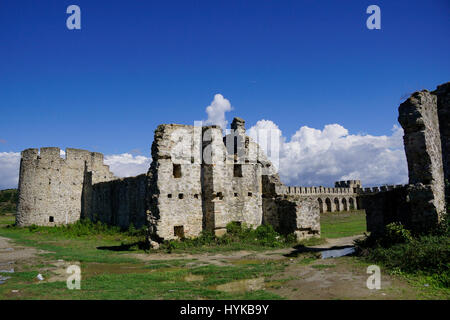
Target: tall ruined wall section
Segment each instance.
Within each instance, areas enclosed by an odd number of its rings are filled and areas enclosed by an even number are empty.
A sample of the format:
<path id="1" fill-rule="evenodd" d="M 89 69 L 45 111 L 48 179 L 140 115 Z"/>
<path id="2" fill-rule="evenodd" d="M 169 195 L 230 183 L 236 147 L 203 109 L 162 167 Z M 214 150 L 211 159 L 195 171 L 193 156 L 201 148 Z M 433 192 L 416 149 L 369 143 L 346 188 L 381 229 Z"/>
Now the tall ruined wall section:
<path id="1" fill-rule="evenodd" d="M 361 202 L 366 211 L 368 230 L 372 232 L 381 232 L 386 224 L 393 222 L 400 222 L 410 229 L 418 231 L 424 231 L 428 230 L 440 222 L 445 209 L 445 178 L 448 178 L 449 116 L 449 83 L 439 86 L 436 91 L 432 92 L 425 90 L 415 93 L 399 106 L 399 121 L 404 130 L 404 145 L 408 164 L 409 180 L 409 185 L 386 190 L 373 190 L 374 192 L 363 191 L 361 195 Z"/>
<path id="2" fill-rule="evenodd" d="M 437 105 L 439 121 L 439 126 L 441 139 L 442 157 L 444 177 L 447 183 L 450 183 L 450 82 L 448 82 L 439 86 L 438 86 L 436 90 L 431 93 L 437 96 Z M 450 202 L 450 187 L 448 184 L 446 187 L 446 192 L 447 202 Z"/>
<path id="3" fill-rule="evenodd" d="M 399 110 L 399 121 L 404 130 L 404 138 L 405 150 L 408 163 L 409 183 L 415 185 L 415 188 L 410 190 L 410 199 L 412 208 L 411 217 L 413 223 L 418 224 L 431 225 L 439 222 L 445 209 L 445 191 L 441 138 L 437 105 L 437 96 L 425 90 L 423 91 L 414 93 L 410 98 L 400 105 Z"/>
<path id="4" fill-rule="evenodd" d="M 19 200 L 15 223 L 20 226 L 37 225 L 49 226 L 72 223 L 80 219 L 82 211 L 82 200 L 86 174 L 89 172 L 94 183 L 112 180 L 114 177 L 107 166 L 103 164 L 103 154 L 76 149 L 66 148 L 65 159 L 61 158 L 59 148 L 43 148 L 39 149 L 27 149 L 22 152 L 19 177 Z"/>
<path id="5" fill-rule="evenodd" d="M 258 158 L 259 146 L 246 135 L 245 126 L 245 121 L 240 118 L 234 118 L 231 127 L 231 133 L 226 135 L 223 140 L 226 148 L 226 162 L 227 174 L 226 179 L 231 182 L 228 187 L 227 191 L 228 195 L 226 203 L 227 209 L 229 216 L 226 220 L 229 222 L 234 221 L 242 222 L 255 227 L 261 225 L 262 221 L 262 181 L 263 165 L 259 156 Z"/>
<path id="6" fill-rule="evenodd" d="M 148 174 L 148 181 L 147 204 L 148 209 L 147 216 L 149 228 L 149 237 L 154 240 L 181 238 L 182 236 L 191 237 L 199 235 L 202 230 L 203 222 L 202 191 L 201 178 L 202 174 L 200 158 L 201 134 L 201 128 L 191 126 L 170 124 L 168 125 L 161 125 L 156 129 L 152 146 L 152 162 Z"/>
<path id="7" fill-rule="evenodd" d="M 243 156 L 239 160 L 233 147 L 229 153 L 226 143 L 227 139 L 222 136 L 222 129 L 218 126 L 210 126 L 200 127 L 170 124 L 172 125 L 160 125 L 155 132 L 155 136 L 152 148 L 152 156 L 153 160 L 148 175 L 148 190 L 147 197 L 149 236 L 152 240 L 159 241 L 163 239 L 169 239 L 198 236 L 202 230 L 207 230 L 220 235 L 224 233 L 229 222 L 236 221 L 255 226 L 260 225 L 262 220 L 261 165 L 256 160 L 256 155 L 252 159 L 248 150 L 243 152 Z M 245 135 L 240 136 L 245 142 Z"/>

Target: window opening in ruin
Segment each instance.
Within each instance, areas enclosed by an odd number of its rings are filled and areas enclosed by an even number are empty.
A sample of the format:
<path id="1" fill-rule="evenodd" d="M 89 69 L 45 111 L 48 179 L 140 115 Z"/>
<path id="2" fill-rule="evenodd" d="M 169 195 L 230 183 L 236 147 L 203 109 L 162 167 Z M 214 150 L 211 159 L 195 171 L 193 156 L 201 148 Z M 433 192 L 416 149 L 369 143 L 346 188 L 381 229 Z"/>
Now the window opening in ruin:
<path id="1" fill-rule="evenodd" d="M 167 196 L 168 198 L 172 198 L 172 194 L 168 194 Z"/>
<path id="2" fill-rule="evenodd" d="M 234 193 L 234 197 L 238 197 L 238 193 Z"/>
<path id="3" fill-rule="evenodd" d="M 199 195 L 198 194 L 194 194 L 194 198 L 197 199 L 199 198 Z"/>
<path id="4" fill-rule="evenodd" d="M 248 192 L 248 196 L 250 196 L 251 198 L 252 194 L 251 192 L 250 192 Z"/>
<path id="5" fill-rule="evenodd" d="M 216 196 L 218 198 L 220 199 L 218 200 L 223 200 L 223 196 L 222 192 L 218 192 Z"/>
<path id="6" fill-rule="evenodd" d="M 180 238 L 180 239 L 184 238 L 184 226 L 174 226 L 174 235 Z"/>
<path id="7" fill-rule="evenodd" d="M 178 196 L 179 199 L 183 199 L 184 197 L 184 196 L 181 192 Z"/>
<path id="8" fill-rule="evenodd" d="M 243 177 L 242 172 L 242 165 L 240 164 L 234 164 L 234 177 Z"/>
<path id="9" fill-rule="evenodd" d="M 182 175 L 181 170 L 181 165 L 179 164 L 173 164 L 173 177 L 176 178 L 181 178 Z"/>
<path id="10" fill-rule="evenodd" d="M 54 222 L 54 217 L 53 216 L 49 216 L 49 222 Z"/>

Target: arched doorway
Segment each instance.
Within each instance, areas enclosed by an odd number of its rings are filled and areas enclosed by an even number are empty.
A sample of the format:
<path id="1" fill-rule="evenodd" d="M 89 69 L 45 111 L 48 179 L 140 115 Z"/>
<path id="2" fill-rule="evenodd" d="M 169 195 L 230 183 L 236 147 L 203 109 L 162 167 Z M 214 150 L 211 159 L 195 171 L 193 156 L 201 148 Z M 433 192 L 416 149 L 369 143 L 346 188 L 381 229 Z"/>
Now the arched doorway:
<path id="1" fill-rule="evenodd" d="M 337 198 L 334 199 L 335 211 L 341 211 L 339 199 Z"/>
<path id="2" fill-rule="evenodd" d="M 354 199 L 353 198 L 349 198 L 349 210 L 356 210 L 355 203 Z"/>
<path id="3" fill-rule="evenodd" d="M 327 197 L 325 201 L 326 207 L 326 211 L 328 212 L 332 212 L 332 207 L 331 200 L 328 198 Z"/>
<path id="4" fill-rule="evenodd" d="M 342 201 L 342 206 L 344 211 L 348 211 L 348 207 L 346 198 L 343 198 Z"/>
<path id="5" fill-rule="evenodd" d="M 323 201 L 321 198 L 318 198 L 319 208 L 320 213 L 323 213 L 324 212 L 324 208 Z"/>

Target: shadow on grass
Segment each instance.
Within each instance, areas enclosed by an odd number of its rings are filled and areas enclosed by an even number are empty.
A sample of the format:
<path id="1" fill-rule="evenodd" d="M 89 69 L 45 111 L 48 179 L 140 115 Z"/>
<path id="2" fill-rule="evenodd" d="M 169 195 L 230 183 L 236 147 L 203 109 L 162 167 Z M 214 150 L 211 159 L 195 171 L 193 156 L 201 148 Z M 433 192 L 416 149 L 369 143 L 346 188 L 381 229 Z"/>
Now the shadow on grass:
<path id="1" fill-rule="evenodd" d="M 111 246 L 100 246 L 96 248 L 99 250 L 104 250 L 120 252 L 121 251 L 133 251 L 137 249 L 142 250 L 147 250 L 148 248 L 148 244 L 144 241 L 140 241 L 136 242 L 127 244 L 123 243 L 121 245 Z"/>

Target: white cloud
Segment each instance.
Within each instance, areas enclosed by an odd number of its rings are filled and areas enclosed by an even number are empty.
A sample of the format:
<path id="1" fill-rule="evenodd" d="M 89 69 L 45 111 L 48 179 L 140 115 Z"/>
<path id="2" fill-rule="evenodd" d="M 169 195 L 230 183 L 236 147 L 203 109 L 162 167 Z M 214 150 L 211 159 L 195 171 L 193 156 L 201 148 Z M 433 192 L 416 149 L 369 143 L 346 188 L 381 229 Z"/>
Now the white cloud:
<path id="1" fill-rule="evenodd" d="M 228 112 L 232 110 L 231 102 L 220 94 L 216 94 L 213 101 L 211 103 L 206 109 L 206 113 L 208 114 L 208 118 L 205 122 L 205 125 L 220 125 L 224 130 L 227 126 L 227 122 L 225 118 L 225 112 Z"/>
<path id="2" fill-rule="evenodd" d="M 118 177 L 122 177 L 135 176 L 143 173 L 147 173 L 150 166 L 151 158 L 139 155 L 134 156 L 128 153 L 122 153 L 124 154 L 108 155 L 104 156 L 104 163 L 110 166 L 110 170 L 114 175 Z"/>
<path id="3" fill-rule="evenodd" d="M 105 155 L 105 164 L 109 165 L 111 170 L 115 176 L 122 177 L 135 176 L 147 172 L 150 166 L 151 159 L 152 158 L 138 155 L 136 156 L 126 153 L 122 154 L 110 155 Z M 17 188 L 19 175 L 20 161 L 21 156 L 19 152 L 0 152 L 0 189 Z M 64 151 L 62 151 L 60 156 L 64 156 Z"/>
<path id="4" fill-rule="evenodd" d="M 395 124 L 390 135 L 376 136 L 364 134 L 349 134 L 348 130 L 338 124 L 328 124 L 321 130 L 303 126 L 288 139 L 284 136 L 278 126 L 270 120 L 261 120 L 248 130 L 248 135 L 256 140 L 257 130 L 262 129 L 269 129 L 274 131 L 279 139 L 279 171 L 282 181 L 288 185 L 297 185 L 308 186 L 315 185 L 332 186 L 337 180 L 361 179 L 364 186 L 373 186 L 385 184 L 400 184 L 407 183 L 408 177 L 406 159 L 403 146 L 403 130 Z M 148 171 L 152 158 L 139 155 L 133 155 L 129 153 L 105 155 L 105 164 L 109 165 L 112 172 L 119 177 L 135 176 Z M 0 189 L 17 188 L 20 162 L 20 153 L 10 152 L 0 152 Z M 270 153 L 268 157 L 272 159 L 277 155 Z M 268 149 L 277 149 L 273 143 Z"/>
<path id="5" fill-rule="evenodd" d="M 403 131 L 399 126 L 394 125 L 391 136 L 377 136 L 357 134 L 349 134 L 348 130 L 339 124 L 328 124 L 321 130 L 303 126 L 288 140 L 282 133 L 276 124 L 269 120 L 261 120 L 248 130 L 248 134 L 257 141 L 257 131 L 261 129 L 279 130 L 280 140 L 279 151 L 279 171 L 280 177 L 285 184 L 308 186 L 314 185 L 333 186 L 334 181 L 356 179 L 362 180 L 363 185 L 372 186 L 387 184 L 402 184 L 408 181 L 407 163 L 402 140 Z M 268 157 L 273 158 L 274 154 Z"/>
<path id="6" fill-rule="evenodd" d="M 12 152 L 0 152 L 0 190 L 4 189 L 13 188 L 18 188 L 18 182 L 20 162 L 21 157 L 20 153 Z"/>

